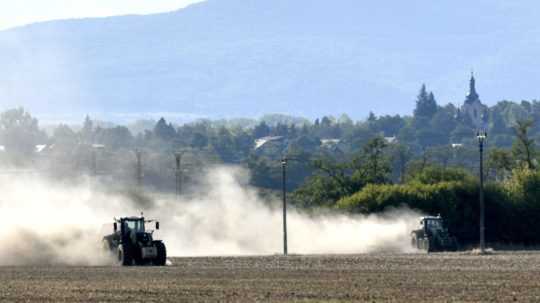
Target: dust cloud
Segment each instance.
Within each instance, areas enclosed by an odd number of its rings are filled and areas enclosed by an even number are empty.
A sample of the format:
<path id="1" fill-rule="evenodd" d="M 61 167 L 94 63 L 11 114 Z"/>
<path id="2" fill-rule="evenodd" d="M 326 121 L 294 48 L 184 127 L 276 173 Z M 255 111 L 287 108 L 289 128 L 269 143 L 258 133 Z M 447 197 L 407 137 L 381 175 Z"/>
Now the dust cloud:
<path id="1" fill-rule="evenodd" d="M 106 232 L 112 232 L 113 217 L 138 215 L 142 210 L 147 219 L 158 219 L 161 223 L 161 230 L 155 232 L 155 237 L 165 240 L 169 256 L 262 255 L 280 253 L 282 249 L 282 213 L 278 201 L 265 201 L 260 198 L 256 190 L 247 185 L 247 174 L 242 168 L 220 167 L 211 170 L 206 178 L 203 193 L 179 200 L 175 195 L 149 194 L 150 199 L 134 202 L 130 195 L 112 194 L 90 178 L 76 185 L 60 183 L 35 176 L 12 177 L 0 176 L 0 239 L 3 244 L 0 248 L 0 265 L 33 265 L 52 264 L 75 265 L 103 265 L 112 264 L 110 257 L 103 253 L 101 239 Z M 354 216 L 331 214 L 308 215 L 291 208 L 288 213 L 289 253 L 299 254 L 395 252 L 410 252 L 409 233 L 418 221 L 419 214 L 409 210 L 393 210 L 380 215 Z"/>

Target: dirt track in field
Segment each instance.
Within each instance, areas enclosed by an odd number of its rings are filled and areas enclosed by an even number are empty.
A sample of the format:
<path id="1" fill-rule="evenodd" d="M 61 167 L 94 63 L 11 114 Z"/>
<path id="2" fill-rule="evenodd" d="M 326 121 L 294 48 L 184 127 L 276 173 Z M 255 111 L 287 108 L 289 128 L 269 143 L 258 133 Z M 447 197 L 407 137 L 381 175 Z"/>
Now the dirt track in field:
<path id="1" fill-rule="evenodd" d="M 101 302 L 105 301 L 180 302 L 354 302 L 362 301 L 423 302 L 540 302 L 540 252 L 499 252 L 489 256 L 479 256 L 465 253 L 439 254 L 321 256 L 257 257 L 189 258 L 172 258 L 173 266 L 128 268 L 114 267 L 65 267 L 61 266 L 25 267 L 0 267 L 0 302 Z"/>

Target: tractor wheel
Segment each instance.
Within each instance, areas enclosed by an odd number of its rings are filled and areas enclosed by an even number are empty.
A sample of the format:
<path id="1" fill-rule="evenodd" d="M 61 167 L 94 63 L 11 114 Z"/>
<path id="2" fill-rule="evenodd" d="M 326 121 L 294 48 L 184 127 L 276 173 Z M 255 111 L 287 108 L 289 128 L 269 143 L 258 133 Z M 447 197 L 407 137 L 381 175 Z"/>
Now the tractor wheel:
<path id="1" fill-rule="evenodd" d="M 429 253 L 433 251 L 433 246 L 432 248 L 431 242 L 429 238 L 424 238 L 423 241 L 423 247 L 426 252 Z"/>
<path id="2" fill-rule="evenodd" d="M 124 266 L 129 266 L 133 265 L 133 259 L 131 255 L 129 254 L 129 250 L 127 253 L 125 250 L 121 245 L 118 250 L 118 264 Z"/>
<path id="3" fill-rule="evenodd" d="M 416 233 L 412 233 L 411 236 L 411 246 L 415 249 L 419 249 L 419 245 Z"/>
<path id="4" fill-rule="evenodd" d="M 454 237 L 452 237 L 451 240 L 451 244 L 450 251 L 454 252 L 459 250 L 457 249 L 459 249 L 457 239 Z"/>
<path id="5" fill-rule="evenodd" d="M 156 242 L 155 245 L 157 249 L 157 256 L 153 263 L 154 265 L 159 266 L 165 266 L 166 264 L 166 256 L 167 258 L 166 251 L 166 247 L 164 243 L 162 242 Z"/>

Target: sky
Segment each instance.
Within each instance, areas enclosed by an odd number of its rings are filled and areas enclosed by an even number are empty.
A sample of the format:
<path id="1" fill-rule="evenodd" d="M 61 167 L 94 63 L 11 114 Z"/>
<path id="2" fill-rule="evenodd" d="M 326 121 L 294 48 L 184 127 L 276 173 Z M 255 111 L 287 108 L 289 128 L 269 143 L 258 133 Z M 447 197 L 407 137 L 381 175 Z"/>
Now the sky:
<path id="1" fill-rule="evenodd" d="M 170 11 L 178 9 L 202 0 L 0 0 L 0 30 L 32 23 L 49 20 L 92 17 L 100 17 L 130 14 L 149 14 Z"/>

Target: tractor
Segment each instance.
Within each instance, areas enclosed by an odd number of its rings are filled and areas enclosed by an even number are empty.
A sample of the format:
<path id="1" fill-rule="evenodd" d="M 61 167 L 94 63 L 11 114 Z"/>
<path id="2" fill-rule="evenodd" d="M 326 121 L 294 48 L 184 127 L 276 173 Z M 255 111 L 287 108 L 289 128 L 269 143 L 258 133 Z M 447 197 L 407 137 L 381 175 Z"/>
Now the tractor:
<path id="1" fill-rule="evenodd" d="M 127 217 L 116 219 L 113 225 L 114 232 L 104 237 L 103 242 L 104 249 L 112 254 L 120 265 L 124 266 L 141 265 L 147 265 L 162 266 L 166 265 L 166 248 L 164 243 L 160 240 L 154 240 L 153 235 L 153 231 L 147 231 L 145 224 L 155 222 L 155 230 L 159 230 L 159 223 L 152 220 L 147 220 L 142 216 L 140 217 Z"/>
<path id="2" fill-rule="evenodd" d="M 440 215 L 436 216 L 430 216 L 422 217 L 420 221 L 420 228 L 411 232 L 411 243 L 414 248 L 428 252 L 445 251 L 456 251 L 458 247 L 456 238 L 450 235 L 447 228 L 444 226 L 444 222 Z"/>

